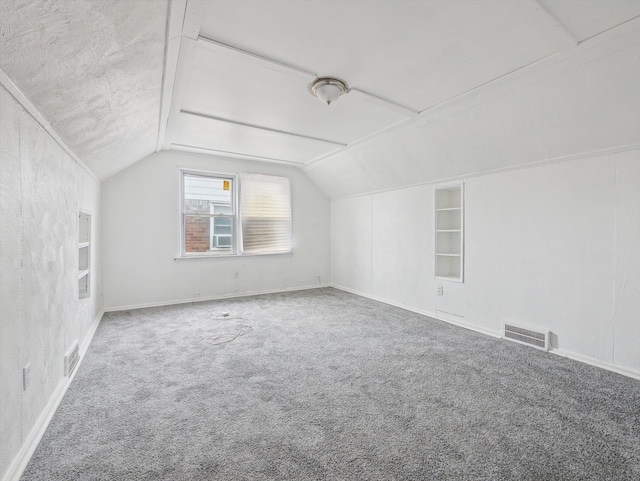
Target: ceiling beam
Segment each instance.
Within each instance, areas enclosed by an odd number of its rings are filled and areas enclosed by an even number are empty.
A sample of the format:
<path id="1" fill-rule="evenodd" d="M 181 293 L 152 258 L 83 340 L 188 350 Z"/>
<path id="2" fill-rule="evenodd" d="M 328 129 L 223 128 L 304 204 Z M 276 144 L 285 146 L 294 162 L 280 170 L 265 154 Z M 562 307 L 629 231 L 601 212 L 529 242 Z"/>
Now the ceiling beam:
<path id="1" fill-rule="evenodd" d="M 175 84 L 181 40 L 186 8 L 187 0 L 170 0 L 168 6 L 167 25 L 165 49 L 160 108 L 157 143 L 156 144 L 156 153 L 162 149 L 165 139 L 168 121 Z"/>
<path id="2" fill-rule="evenodd" d="M 361 89 L 353 87 L 349 89 L 350 94 L 352 92 L 362 96 L 372 103 L 383 107 L 396 112 L 409 118 L 417 117 L 420 113 L 416 111 L 386 99 L 362 90 Z"/>
<path id="3" fill-rule="evenodd" d="M 282 130 L 236 121 L 215 116 L 186 110 L 180 110 L 180 113 L 191 116 L 195 116 L 228 124 L 236 125 L 253 129 L 265 131 L 289 136 L 311 141 L 328 144 L 340 147 L 346 147 L 346 144 L 326 139 L 319 138 Z"/>
<path id="4" fill-rule="evenodd" d="M 170 107 L 166 130 L 161 149 L 169 149 L 172 143 L 175 130 L 173 127 L 179 115 L 183 99 L 187 90 L 189 83 L 189 75 L 196 51 L 197 41 L 183 36 L 181 42 L 174 88 Z"/>
<path id="5" fill-rule="evenodd" d="M 170 94 L 167 95 L 166 104 L 164 94 L 161 117 L 161 135 L 159 135 L 157 150 L 168 149 L 172 146 L 173 134 L 172 126 L 179 112 L 184 92 L 188 85 L 189 76 L 197 44 L 197 40 L 207 5 L 207 0 L 172 0 L 171 13 L 174 20 L 170 25 L 170 31 L 167 39 L 174 39 L 172 47 L 176 52 L 175 66 L 171 63 L 173 71 L 173 80 L 170 84 Z M 169 84 L 166 80 L 164 84 Z"/>
<path id="6" fill-rule="evenodd" d="M 309 82 L 319 76 L 315 73 L 307 70 L 290 64 L 243 49 L 203 36 L 198 36 L 198 40 L 206 44 L 220 48 L 232 53 L 244 56 L 246 59 L 250 59 L 264 67 L 273 68 L 288 74 L 294 74 L 302 77 Z"/>
<path id="7" fill-rule="evenodd" d="M 172 150 L 197 153 L 204 153 L 210 155 L 212 154 L 227 158 L 233 158 L 241 160 L 245 160 L 267 162 L 300 166 L 304 163 L 274 158 L 254 155 L 237 152 L 194 146 L 178 143 L 172 143 L 171 146 Z"/>
<path id="8" fill-rule="evenodd" d="M 182 35 L 193 40 L 197 40 L 200 30 L 203 16 L 207 6 L 207 0 L 187 0 L 187 5 L 184 17 L 184 22 L 182 26 Z"/>

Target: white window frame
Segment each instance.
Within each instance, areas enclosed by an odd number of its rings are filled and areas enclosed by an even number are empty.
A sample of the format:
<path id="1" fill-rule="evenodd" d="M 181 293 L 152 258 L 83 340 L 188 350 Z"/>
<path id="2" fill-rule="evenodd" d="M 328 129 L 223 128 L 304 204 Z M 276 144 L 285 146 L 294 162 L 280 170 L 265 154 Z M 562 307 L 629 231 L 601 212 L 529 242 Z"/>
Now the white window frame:
<path id="1" fill-rule="evenodd" d="M 243 244 L 242 233 L 242 213 L 240 208 L 241 202 L 240 198 L 242 189 L 242 174 L 230 174 L 179 168 L 179 214 L 180 230 L 179 249 L 180 255 L 175 259 L 204 258 L 210 258 L 240 256 L 289 255 L 293 254 L 293 239 L 291 239 L 291 247 L 289 251 L 267 252 L 255 252 L 245 253 L 242 249 Z M 225 252 L 186 252 L 186 241 L 185 224 L 186 220 L 185 205 L 185 175 L 208 177 L 225 180 L 230 180 L 232 183 L 232 214 L 228 216 L 233 218 L 232 227 L 232 242 L 231 251 Z M 293 235 L 293 206 L 291 206 L 291 215 L 290 219 L 291 227 L 291 235 Z M 213 219 L 215 215 L 208 216 Z M 290 198 L 291 204 L 294 200 Z M 283 176 L 273 176 L 276 177 L 285 177 Z"/>
<path id="2" fill-rule="evenodd" d="M 236 175 L 224 174 L 184 169 L 180 169 L 180 220 L 181 226 L 180 233 L 180 247 L 181 257 L 185 258 L 194 257 L 221 257 L 237 255 L 238 237 L 239 230 L 238 227 L 239 218 L 238 207 L 238 180 Z M 231 251 L 225 252 L 186 252 L 186 236 L 185 227 L 187 215 L 185 211 L 185 176 L 189 175 L 212 178 L 231 181 L 231 214 L 212 214 L 205 216 L 211 219 L 217 216 L 224 217 L 230 217 L 233 219 L 232 224 L 232 231 L 231 235 L 232 239 Z"/>

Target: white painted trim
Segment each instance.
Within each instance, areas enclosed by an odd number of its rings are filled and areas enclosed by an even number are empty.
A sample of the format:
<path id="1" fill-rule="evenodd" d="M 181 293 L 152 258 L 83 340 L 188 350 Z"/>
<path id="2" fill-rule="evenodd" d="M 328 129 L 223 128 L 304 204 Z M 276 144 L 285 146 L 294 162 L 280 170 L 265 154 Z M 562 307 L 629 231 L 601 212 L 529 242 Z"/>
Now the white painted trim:
<path id="1" fill-rule="evenodd" d="M 555 49 L 559 52 L 565 52 L 577 47 L 579 43 L 577 38 L 557 19 L 548 11 L 540 1 L 536 0 L 530 0 L 533 10 L 532 15 L 528 15 L 529 22 L 540 32 L 541 36 L 550 39 Z"/>
<path id="2" fill-rule="evenodd" d="M 197 40 L 200 31 L 202 20 L 203 19 L 208 0 L 187 0 L 187 6 L 185 12 L 181 35 L 192 40 Z"/>
<path id="3" fill-rule="evenodd" d="M 494 174 L 531 168 L 569 161 L 616 154 L 626 152 L 640 150 L 640 143 L 635 143 L 602 149 L 574 154 L 560 156 L 552 158 L 529 162 L 521 164 L 502 167 L 489 170 L 470 173 L 458 176 L 443 178 L 396 187 L 331 198 L 330 201 L 347 199 L 379 194 L 430 185 L 437 185 L 464 181 L 470 178 L 476 178 Z M 300 170 L 305 171 L 306 164 Z"/>
<path id="4" fill-rule="evenodd" d="M 25 442 L 9 467 L 3 481 L 18 481 L 23 473 L 45 432 L 70 383 L 68 378 L 63 378 L 58 384 L 48 403 L 36 422 Z"/>
<path id="5" fill-rule="evenodd" d="M 548 352 L 564 357 L 610 371 L 635 379 L 640 380 L 640 372 L 614 365 L 610 363 L 569 351 L 561 349 L 552 349 Z"/>
<path id="6" fill-rule="evenodd" d="M 640 16 L 636 16 L 597 34 L 579 41 L 579 46 L 585 45 L 589 45 L 606 41 L 622 36 L 634 30 L 638 30 L 640 27 Z M 640 32 L 636 32 L 637 35 Z"/>
<path id="7" fill-rule="evenodd" d="M 172 94 L 171 102 L 169 106 L 168 117 L 161 150 L 169 150 L 174 137 L 175 129 L 174 125 L 178 116 L 189 82 L 189 78 L 188 74 L 192 71 L 192 67 L 195 55 L 197 41 L 184 36 L 184 31 L 181 39 Z M 189 8 L 194 0 L 191 0 L 187 7 L 187 12 L 185 15 L 185 28 L 186 30 L 187 17 L 189 14 Z"/>
<path id="8" fill-rule="evenodd" d="M 365 91 L 355 87 L 351 87 L 348 91 L 360 96 L 367 101 L 375 105 L 377 105 L 400 114 L 408 118 L 416 118 L 419 114 L 419 112 L 408 107 L 404 106 L 392 101 Z"/>
<path id="9" fill-rule="evenodd" d="M 170 0 L 168 8 L 164 62 L 158 131 L 158 136 L 156 146 L 156 152 L 161 150 L 165 140 L 168 121 L 176 78 L 181 40 L 182 29 L 184 21 L 186 5 L 187 0 Z"/>
<path id="10" fill-rule="evenodd" d="M 181 109 L 179 113 L 183 115 L 191 116 L 239 126 L 257 130 L 280 134 L 316 143 L 330 144 L 335 146 L 346 147 L 347 144 L 332 140 L 300 134 L 290 131 L 281 130 L 260 125 L 243 122 L 229 119 L 204 113 Z"/>
<path id="11" fill-rule="evenodd" d="M 204 36 L 198 35 L 198 44 L 237 56 L 241 56 L 246 60 L 248 60 L 259 66 L 277 70 L 286 74 L 297 76 L 305 81 L 311 82 L 318 76 L 317 74 L 299 67 L 262 55 Z"/>
<path id="12" fill-rule="evenodd" d="M 367 298 L 422 315 L 441 321 L 445 322 L 489 336 L 499 338 L 501 337 L 499 332 L 480 327 L 464 322 L 461 317 L 457 319 L 459 316 L 450 316 L 441 311 L 428 311 L 401 304 L 381 297 L 376 296 L 335 284 L 331 282 L 330 287 L 357 295 L 363 297 Z"/>
<path id="13" fill-rule="evenodd" d="M 499 331 L 495 331 L 467 323 L 457 316 L 449 316 L 440 311 L 433 312 L 417 309 L 362 292 L 331 283 L 330 287 L 387 304 L 396 307 L 420 314 L 467 329 L 496 338 L 503 339 L 502 335 Z M 547 352 L 610 371 L 629 377 L 640 380 L 640 372 L 628 369 L 587 356 L 561 349 L 555 349 L 551 347 Z M 507 341 L 512 342 L 512 340 Z"/>
<path id="14" fill-rule="evenodd" d="M 170 143 L 171 150 L 191 153 L 195 153 L 208 156 L 216 156 L 224 160 L 239 160 L 265 162 L 301 167 L 302 163 L 293 161 L 252 155 L 234 152 L 198 147 L 176 143 Z"/>
<path id="15" fill-rule="evenodd" d="M 56 132 L 53 127 L 42 114 L 29 100 L 24 94 L 0 68 L 0 83 L 8 92 L 26 111 L 76 163 L 85 170 L 87 174 L 95 180 L 99 182 L 98 178 L 91 170 L 72 150 L 62 139 Z"/>
<path id="16" fill-rule="evenodd" d="M 18 481 L 22 475 L 35 451 L 66 392 L 78 371 L 104 313 L 102 310 L 95 318 L 92 325 L 83 339 L 80 348 L 80 357 L 77 365 L 71 377 L 61 379 L 43 411 L 39 417 L 20 450 L 14 458 L 2 481 Z"/>
<path id="17" fill-rule="evenodd" d="M 105 312 L 115 312 L 154 307 L 159 307 L 183 304 L 188 304 L 196 302 L 229 299 L 260 295 L 281 293 L 330 287 L 328 284 L 312 284 L 314 285 L 301 286 L 282 289 L 265 290 L 246 292 L 235 294 L 203 297 L 199 297 L 188 299 L 172 300 L 160 302 L 152 302 L 125 306 L 109 307 L 105 308 Z"/>
<path id="18" fill-rule="evenodd" d="M 80 360 L 71 378 L 72 380 L 78 370 L 78 368 L 86 353 L 98 327 L 103 316 L 105 312 L 104 310 L 99 312 L 94 321 L 85 335 L 80 345 Z"/>

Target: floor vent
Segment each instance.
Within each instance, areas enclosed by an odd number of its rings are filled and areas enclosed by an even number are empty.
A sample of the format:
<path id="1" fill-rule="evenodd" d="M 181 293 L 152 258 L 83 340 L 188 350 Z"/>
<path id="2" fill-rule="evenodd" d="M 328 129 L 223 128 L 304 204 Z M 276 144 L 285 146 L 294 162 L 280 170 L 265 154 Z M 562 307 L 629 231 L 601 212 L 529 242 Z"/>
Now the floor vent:
<path id="1" fill-rule="evenodd" d="M 64 360 L 64 369 L 65 377 L 70 377 L 77 365 L 79 360 L 79 344 L 76 339 L 68 351 L 65 355 Z"/>
<path id="2" fill-rule="evenodd" d="M 549 331 L 541 330 L 536 330 L 516 324 L 504 323 L 504 338 L 517 342 L 538 348 L 538 349 L 547 350 L 549 349 Z"/>

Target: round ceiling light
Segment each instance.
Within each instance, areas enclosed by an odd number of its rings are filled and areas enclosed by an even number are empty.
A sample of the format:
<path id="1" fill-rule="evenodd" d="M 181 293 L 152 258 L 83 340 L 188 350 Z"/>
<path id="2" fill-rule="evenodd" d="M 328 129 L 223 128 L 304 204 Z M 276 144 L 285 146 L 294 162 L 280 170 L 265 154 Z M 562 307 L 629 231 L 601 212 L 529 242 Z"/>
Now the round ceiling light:
<path id="1" fill-rule="evenodd" d="M 328 77 L 319 77 L 309 84 L 308 88 L 309 92 L 323 102 L 329 105 L 342 95 L 348 93 L 349 89 L 348 85 L 343 81 L 339 79 Z"/>

